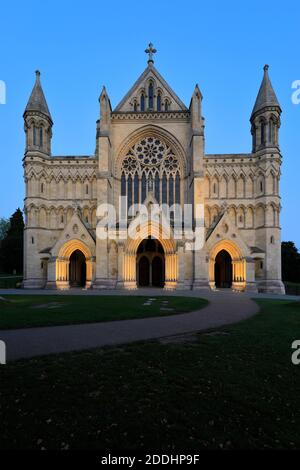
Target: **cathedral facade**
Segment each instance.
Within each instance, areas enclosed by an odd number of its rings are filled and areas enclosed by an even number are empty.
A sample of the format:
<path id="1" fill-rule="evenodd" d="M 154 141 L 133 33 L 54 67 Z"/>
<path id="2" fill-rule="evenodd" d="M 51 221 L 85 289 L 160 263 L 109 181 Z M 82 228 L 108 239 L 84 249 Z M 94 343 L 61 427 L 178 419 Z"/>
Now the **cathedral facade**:
<path id="1" fill-rule="evenodd" d="M 25 215 L 24 246 L 24 288 L 44 288 L 67 289 L 73 286 L 97 289 L 119 288 L 135 289 L 141 286 L 153 286 L 168 289 L 203 289 L 230 288 L 235 290 L 284 293 L 281 277 L 280 195 L 279 188 L 281 157 L 279 146 L 279 133 L 281 109 L 269 79 L 268 66 L 264 66 L 264 75 L 251 116 L 252 152 L 245 154 L 205 154 L 205 123 L 202 113 L 202 94 L 197 84 L 188 107 L 182 102 L 154 66 L 154 47 L 149 43 L 147 67 L 119 104 L 113 110 L 105 86 L 100 95 L 100 117 L 96 124 L 96 147 L 94 155 L 76 156 L 55 156 L 51 155 L 52 119 L 40 82 L 40 73 L 36 71 L 36 81 L 24 113 L 26 145 L 23 163 L 26 189 L 24 209 Z M 167 232 L 158 214 L 155 218 L 141 217 L 140 210 L 129 212 L 133 204 L 142 204 L 146 207 L 178 207 L 191 216 L 186 224 L 171 208 L 170 228 Z M 103 219 L 108 219 L 107 237 L 98 235 L 98 224 L 104 227 Z M 127 228 L 139 218 L 137 236 L 130 235 Z M 198 227 L 202 228 L 202 243 L 193 243 Z M 111 206 L 115 211 L 113 228 L 109 218 Z M 125 219 L 120 202 L 125 201 Z"/>

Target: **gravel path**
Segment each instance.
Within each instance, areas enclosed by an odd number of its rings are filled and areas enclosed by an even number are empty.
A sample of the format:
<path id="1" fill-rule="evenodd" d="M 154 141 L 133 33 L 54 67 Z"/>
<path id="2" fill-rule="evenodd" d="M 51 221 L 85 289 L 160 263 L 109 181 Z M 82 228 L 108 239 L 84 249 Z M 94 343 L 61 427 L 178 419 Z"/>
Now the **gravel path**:
<path id="1" fill-rule="evenodd" d="M 175 293 L 173 295 L 201 297 L 209 300 L 209 305 L 200 310 L 189 313 L 169 316 L 128 320 L 100 323 L 33 328 L 13 330 L 0 330 L 0 339 L 6 343 L 7 361 L 13 361 L 18 359 L 63 352 L 88 349 L 105 346 L 117 345 L 201 331 L 229 324 L 235 323 L 250 317 L 258 312 L 258 306 L 251 298 L 249 294 L 237 293 L 228 290 L 216 292 L 206 291 L 187 291 Z M 172 295 L 171 293 L 158 290 L 138 290 L 132 295 L 149 295 L 149 298 L 159 295 Z M 106 291 L 103 295 L 124 295 L 124 292 Z M 71 294 L 86 294 L 86 291 L 67 291 Z M 45 294 L 47 291 L 35 291 L 36 294 Z M 0 291 L 0 295 L 9 292 Z M 24 295 L 25 291 L 16 291 Z M 57 293 L 52 291 L 52 295 Z M 16 293 L 12 291 L 8 293 Z"/>

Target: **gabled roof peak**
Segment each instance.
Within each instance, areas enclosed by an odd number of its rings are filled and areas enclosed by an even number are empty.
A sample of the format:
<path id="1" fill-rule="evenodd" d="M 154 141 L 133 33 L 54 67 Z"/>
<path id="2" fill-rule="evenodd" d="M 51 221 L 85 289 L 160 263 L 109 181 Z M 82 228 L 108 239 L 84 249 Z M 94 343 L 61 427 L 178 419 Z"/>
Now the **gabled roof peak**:
<path id="1" fill-rule="evenodd" d="M 30 96 L 29 100 L 25 109 L 25 113 L 29 111 L 37 111 L 45 115 L 52 121 L 51 115 L 47 104 L 40 80 L 40 75 L 41 75 L 39 70 L 36 70 L 35 75 L 36 73 L 36 80 Z"/>
<path id="2" fill-rule="evenodd" d="M 270 80 L 268 71 L 270 66 L 266 64 L 263 68 L 264 72 L 263 80 L 262 81 L 256 100 L 251 116 L 251 117 L 256 113 L 266 107 L 272 106 L 276 106 L 280 108 L 280 106 Z"/>
<path id="3" fill-rule="evenodd" d="M 114 110 L 114 112 L 118 112 L 123 111 L 128 106 L 128 102 L 137 94 L 138 94 L 140 89 L 143 88 L 148 79 L 153 78 L 156 82 L 159 87 L 165 91 L 166 95 L 170 97 L 174 102 L 176 108 L 172 110 L 177 110 L 188 111 L 185 105 L 176 94 L 161 75 L 153 64 L 153 62 L 147 64 L 148 65 L 144 71 L 139 77 L 131 88 Z"/>

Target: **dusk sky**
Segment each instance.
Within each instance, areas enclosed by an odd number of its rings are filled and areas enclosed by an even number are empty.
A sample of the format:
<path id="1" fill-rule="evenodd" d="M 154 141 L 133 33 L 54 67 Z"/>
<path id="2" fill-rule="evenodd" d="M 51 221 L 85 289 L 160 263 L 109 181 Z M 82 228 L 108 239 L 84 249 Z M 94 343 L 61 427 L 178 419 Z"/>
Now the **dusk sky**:
<path id="1" fill-rule="evenodd" d="M 263 64 L 270 64 L 269 74 L 282 109 L 282 125 L 280 131 L 280 142 L 283 159 L 281 186 L 282 206 L 281 223 L 283 240 L 293 240 L 300 249 L 300 212 L 298 207 L 300 191 L 300 145 L 299 140 L 300 106 L 292 103 L 292 83 L 300 78 L 299 34 L 300 26 L 300 4 L 295 2 L 263 1 L 252 0 L 248 2 L 234 1 L 155 1 L 150 2 L 132 1 L 29 1 L 23 2 L 2 2 L 0 35 L 1 45 L 0 80 L 6 83 L 6 104 L 0 104 L 0 146 L 1 178 L 0 217 L 9 217 L 18 206 L 23 208 L 24 188 L 22 162 L 24 151 L 24 136 L 22 115 L 34 83 L 36 69 L 41 70 L 41 81 L 54 123 L 52 146 L 53 155 L 93 155 L 95 148 L 95 124 L 99 114 L 98 96 L 104 83 L 114 108 L 147 65 L 146 47 L 151 40 L 158 51 L 155 57 L 155 66 L 188 107 L 195 84 L 198 83 L 203 95 L 203 114 L 206 120 L 206 153 L 245 153 L 251 151 L 250 116 L 263 75 Z"/>

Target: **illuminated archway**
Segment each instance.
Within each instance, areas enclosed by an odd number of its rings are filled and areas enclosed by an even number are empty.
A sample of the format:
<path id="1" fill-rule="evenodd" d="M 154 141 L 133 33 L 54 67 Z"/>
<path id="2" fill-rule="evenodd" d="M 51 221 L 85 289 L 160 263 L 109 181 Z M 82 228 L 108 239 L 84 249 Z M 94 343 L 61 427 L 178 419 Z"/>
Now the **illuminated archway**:
<path id="1" fill-rule="evenodd" d="M 142 241 L 139 246 L 137 252 L 136 262 L 137 276 L 137 282 L 139 286 L 144 287 L 148 286 L 155 287 L 164 287 L 165 279 L 165 268 L 164 270 L 165 260 L 164 251 L 162 246 L 160 242 L 156 239 L 151 238 L 147 238 Z"/>
<path id="2" fill-rule="evenodd" d="M 176 243 L 171 234 L 164 230 L 164 228 L 158 223 L 151 221 L 140 228 L 140 229 L 135 238 L 129 238 L 124 248 L 123 276 L 124 288 L 131 289 L 137 288 L 137 274 L 136 265 L 138 248 L 140 244 L 144 239 L 153 238 L 157 240 L 161 245 L 164 251 L 165 271 L 165 280 L 164 289 L 175 289 L 177 284 L 178 274 L 178 262 L 176 250 Z"/>
<path id="3" fill-rule="evenodd" d="M 215 259 L 215 286 L 221 288 L 230 288 L 232 285 L 232 260 L 230 254 L 225 250 L 220 250 Z"/>
<path id="4" fill-rule="evenodd" d="M 60 248 L 56 261 L 56 285 L 58 289 L 68 289 L 70 286 L 70 259 L 73 253 L 77 251 L 81 252 L 85 259 L 85 287 L 90 287 L 92 282 L 92 255 L 90 250 L 88 246 L 80 240 L 74 239 L 67 242 Z"/>
<path id="5" fill-rule="evenodd" d="M 214 245 L 210 252 L 209 259 L 209 283 L 212 288 L 216 288 L 215 269 L 215 264 L 217 255 L 222 251 L 226 251 L 231 258 L 232 264 L 232 288 L 235 290 L 244 290 L 246 286 L 246 260 L 239 246 L 231 240 L 222 240 Z"/>

